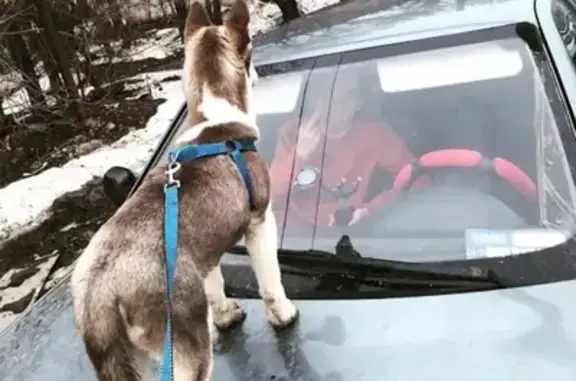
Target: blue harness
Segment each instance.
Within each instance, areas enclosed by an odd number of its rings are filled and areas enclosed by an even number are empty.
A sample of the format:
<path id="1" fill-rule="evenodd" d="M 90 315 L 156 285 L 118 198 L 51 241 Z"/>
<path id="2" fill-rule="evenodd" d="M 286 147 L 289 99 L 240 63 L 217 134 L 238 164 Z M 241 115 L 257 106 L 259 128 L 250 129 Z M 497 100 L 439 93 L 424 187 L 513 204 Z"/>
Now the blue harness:
<path id="1" fill-rule="evenodd" d="M 253 188 L 249 172 L 242 156 L 242 152 L 249 151 L 256 151 L 255 139 L 245 139 L 218 143 L 186 145 L 170 152 L 168 168 L 166 172 L 167 180 L 164 187 L 165 201 L 164 233 L 165 245 L 165 256 L 168 303 L 168 311 L 166 319 L 166 327 L 163 350 L 163 359 L 161 377 L 161 381 L 173 381 L 173 343 L 172 320 L 172 305 L 178 250 L 179 209 L 178 196 L 178 189 L 181 183 L 176 177 L 181 168 L 181 163 L 224 154 L 228 154 L 237 166 L 241 174 L 248 192 L 250 209 L 254 209 Z"/>

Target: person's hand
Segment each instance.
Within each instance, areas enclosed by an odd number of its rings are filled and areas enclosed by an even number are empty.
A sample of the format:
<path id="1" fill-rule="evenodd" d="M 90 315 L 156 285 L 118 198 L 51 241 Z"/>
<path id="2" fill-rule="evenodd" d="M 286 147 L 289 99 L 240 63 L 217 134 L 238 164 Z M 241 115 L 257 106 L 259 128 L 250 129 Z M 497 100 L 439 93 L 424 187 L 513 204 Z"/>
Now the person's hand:
<path id="1" fill-rule="evenodd" d="M 351 226 L 355 224 L 368 215 L 368 210 L 365 208 L 357 208 L 353 213 L 353 214 L 352 218 L 348 224 L 348 226 Z M 334 226 L 335 221 L 335 217 L 334 214 L 330 214 L 328 226 L 330 227 Z"/>
<path id="2" fill-rule="evenodd" d="M 322 133 L 321 128 L 319 125 L 320 117 L 318 111 L 309 118 L 304 121 L 300 126 L 299 135 L 296 153 L 301 159 L 307 159 L 318 147 L 322 139 Z"/>
<path id="3" fill-rule="evenodd" d="M 354 211 L 353 216 L 351 220 L 348 224 L 348 226 L 351 226 L 355 224 L 368 215 L 368 210 L 365 208 L 359 208 Z"/>

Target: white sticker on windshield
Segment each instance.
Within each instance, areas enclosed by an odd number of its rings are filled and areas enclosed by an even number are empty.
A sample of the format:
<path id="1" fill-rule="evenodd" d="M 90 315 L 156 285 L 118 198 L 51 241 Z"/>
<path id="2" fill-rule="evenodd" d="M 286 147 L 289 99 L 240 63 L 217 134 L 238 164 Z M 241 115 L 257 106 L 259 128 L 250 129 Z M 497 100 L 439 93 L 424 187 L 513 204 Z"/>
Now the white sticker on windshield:
<path id="1" fill-rule="evenodd" d="M 568 239 L 569 235 L 560 231 L 545 229 L 492 230 L 493 229 L 466 229 L 465 235 L 466 245 L 466 258 L 473 259 L 503 257 L 522 254 L 539 250 L 555 246 L 565 242 Z"/>
<path id="2" fill-rule="evenodd" d="M 523 65 L 522 59 L 519 52 L 506 50 L 494 42 L 486 42 L 402 55 L 386 58 L 378 61 L 377 68 L 381 87 L 384 92 L 391 93 L 432 88 L 515 76 L 521 72 Z"/>
<path id="3" fill-rule="evenodd" d="M 304 80 L 304 72 L 291 72 L 283 74 L 273 75 L 269 77 L 263 77 L 259 79 L 252 92 L 253 98 L 253 106 L 256 115 L 273 114 L 279 114 L 290 113 L 296 108 L 303 84 Z"/>

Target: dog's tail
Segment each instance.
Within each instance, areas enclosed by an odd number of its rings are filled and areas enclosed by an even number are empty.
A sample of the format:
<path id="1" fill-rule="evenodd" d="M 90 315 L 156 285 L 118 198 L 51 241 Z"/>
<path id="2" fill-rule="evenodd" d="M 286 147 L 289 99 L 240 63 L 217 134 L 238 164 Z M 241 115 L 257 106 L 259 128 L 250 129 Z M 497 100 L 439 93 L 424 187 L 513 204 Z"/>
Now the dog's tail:
<path id="1" fill-rule="evenodd" d="M 96 302 L 93 300 L 99 298 L 88 293 L 81 330 L 87 353 L 93 365 L 97 375 L 98 381 L 140 381 L 140 374 L 135 363 L 135 348 L 128 336 L 119 305 L 104 297 Z"/>

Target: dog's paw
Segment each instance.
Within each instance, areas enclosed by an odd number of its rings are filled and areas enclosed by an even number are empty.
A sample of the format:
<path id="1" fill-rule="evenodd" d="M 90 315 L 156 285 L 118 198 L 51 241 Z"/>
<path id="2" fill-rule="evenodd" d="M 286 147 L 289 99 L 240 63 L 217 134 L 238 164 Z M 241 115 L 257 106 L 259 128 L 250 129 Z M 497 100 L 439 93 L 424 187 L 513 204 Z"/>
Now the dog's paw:
<path id="1" fill-rule="evenodd" d="M 228 300 L 224 307 L 218 308 L 213 307 L 212 311 L 213 317 L 213 322 L 216 327 L 220 330 L 226 330 L 234 327 L 240 324 L 245 320 L 246 314 L 238 304 L 238 303 L 232 300 Z"/>
<path id="2" fill-rule="evenodd" d="M 297 319 L 298 315 L 298 311 L 294 305 L 290 300 L 286 298 L 270 300 L 265 300 L 265 309 L 268 320 L 273 327 L 278 328 L 285 328 L 291 326 Z"/>

